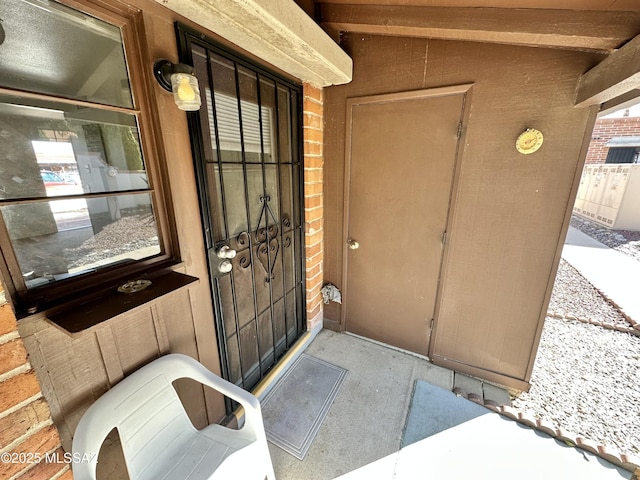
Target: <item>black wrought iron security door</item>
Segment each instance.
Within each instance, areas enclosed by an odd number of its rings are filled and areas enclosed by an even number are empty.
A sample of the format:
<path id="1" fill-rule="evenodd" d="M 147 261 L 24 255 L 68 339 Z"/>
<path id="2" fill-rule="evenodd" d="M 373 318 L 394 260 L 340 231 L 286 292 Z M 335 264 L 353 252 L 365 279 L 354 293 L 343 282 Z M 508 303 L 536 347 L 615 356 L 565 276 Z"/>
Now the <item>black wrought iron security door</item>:
<path id="1" fill-rule="evenodd" d="M 301 208 L 300 117 L 300 88 L 262 69 L 179 26 L 182 60 L 194 65 L 201 89 L 202 109 L 189 117 L 209 263 L 209 267 L 223 371 L 226 378 L 246 389 L 251 389 L 299 338 L 305 326 L 302 213 Z"/>

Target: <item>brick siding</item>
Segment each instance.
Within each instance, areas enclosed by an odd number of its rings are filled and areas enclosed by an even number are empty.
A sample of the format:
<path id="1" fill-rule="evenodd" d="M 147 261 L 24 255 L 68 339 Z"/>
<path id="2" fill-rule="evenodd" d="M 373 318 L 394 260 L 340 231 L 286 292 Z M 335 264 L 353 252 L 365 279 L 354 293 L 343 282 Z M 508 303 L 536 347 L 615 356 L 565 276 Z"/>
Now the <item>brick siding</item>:
<path id="1" fill-rule="evenodd" d="M 599 119 L 595 124 L 589 148 L 585 162 L 587 164 L 598 164 L 605 163 L 609 148 L 606 144 L 614 137 L 636 136 L 640 136 L 640 117 L 622 117 L 624 118 Z"/>
<path id="2" fill-rule="evenodd" d="M 40 385 L 30 364 L 24 344 L 18 333 L 16 318 L 9 304 L 5 303 L 0 306 L 0 454 L 10 454 L 15 458 L 8 462 L 3 457 L 0 463 L 0 478 L 22 480 L 71 480 L 73 476 L 67 464 L 46 461 L 53 458 L 62 459 L 64 455 L 57 429 L 53 424 L 48 405 L 42 394 Z M 34 461 L 38 457 L 42 459 L 39 463 Z"/>
<path id="3" fill-rule="evenodd" d="M 323 90 L 308 84 L 303 85 L 303 107 L 304 181 L 306 282 L 307 326 L 309 330 L 321 323 L 323 318 L 323 307 L 321 291 L 323 279 L 323 257 L 324 253 L 323 244 Z"/>

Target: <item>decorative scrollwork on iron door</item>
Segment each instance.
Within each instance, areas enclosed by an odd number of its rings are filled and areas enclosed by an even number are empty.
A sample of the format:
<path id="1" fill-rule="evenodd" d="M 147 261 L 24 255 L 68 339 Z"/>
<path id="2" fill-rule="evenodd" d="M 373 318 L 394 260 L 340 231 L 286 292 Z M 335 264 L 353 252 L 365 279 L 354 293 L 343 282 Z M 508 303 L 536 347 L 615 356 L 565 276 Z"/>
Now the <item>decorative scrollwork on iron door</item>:
<path id="1" fill-rule="evenodd" d="M 273 273 L 280 247 L 279 242 L 277 238 L 272 238 L 269 243 L 265 242 L 261 243 L 257 248 L 258 258 L 268 276 L 264 281 L 268 282 L 275 279 L 275 275 Z"/>
<path id="2" fill-rule="evenodd" d="M 250 254 L 251 239 L 249 233 L 245 232 L 241 232 L 235 239 L 237 251 L 237 258 L 236 260 L 239 266 L 244 269 L 248 268 L 251 264 L 251 252 Z"/>
<path id="3" fill-rule="evenodd" d="M 288 214 L 284 213 L 283 216 L 282 221 L 283 229 L 289 229 L 291 226 L 291 221 Z"/>
<path id="4" fill-rule="evenodd" d="M 251 247 L 252 240 L 259 244 L 255 250 L 255 256 L 267 275 L 265 282 L 268 283 L 275 279 L 274 271 L 277 264 L 278 256 L 282 254 L 279 236 L 279 230 L 278 222 L 269 204 L 270 199 L 270 195 L 260 196 L 262 207 L 258 222 L 259 226 L 266 217 L 267 221 L 273 221 L 268 226 L 259 228 L 251 236 L 248 232 L 243 232 L 239 234 L 236 240 L 238 248 L 238 256 L 241 257 L 239 262 L 241 267 L 246 268 L 250 266 L 251 262 L 248 250 L 242 250 Z M 283 247 L 287 248 L 292 245 L 291 231 L 282 237 Z M 288 215 L 284 214 L 282 221 L 284 230 L 292 225 Z"/>
<path id="5" fill-rule="evenodd" d="M 265 219 L 268 226 L 257 229 L 255 235 L 256 239 L 259 243 L 256 251 L 258 259 L 267 274 L 266 283 L 270 282 L 276 278 L 273 273 L 280 249 L 278 237 L 279 229 L 277 220 L 269 203 L 271 199 L 270 195 L 265 195 L 260 197 L 260 202 L 262 203 L 262 207 L 258 222 L 259 226 Z"/>

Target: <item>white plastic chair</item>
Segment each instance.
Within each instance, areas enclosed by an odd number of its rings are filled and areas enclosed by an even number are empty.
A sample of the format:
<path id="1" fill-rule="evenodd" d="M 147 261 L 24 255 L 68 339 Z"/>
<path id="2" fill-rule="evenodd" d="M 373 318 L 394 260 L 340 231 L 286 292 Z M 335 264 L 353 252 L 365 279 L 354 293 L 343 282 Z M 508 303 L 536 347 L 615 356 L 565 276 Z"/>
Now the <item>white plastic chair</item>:
<path id="1" fill-rule="evenodd" d="M 170 354 L 156 360 L 136 371 L 109 390 L 86 411 L 76 428 L 72 448 L 75 459 L 86 455 L 97 455 L 105 438 L 115 426 L 118 431 L 130 478 L 134 480 L 263 479 L 275 480 L 259 403 L 254 396 L 231 383 L 215 375 L 194 359 L 180 354 Z M 241 429 L 235 430 L 214 424 L 197 431 L 189 419 L 172 384 L 174 380 L 186 377 L 191 378 L 220 392 L 242 405 L 245 413 L 245 423 Z M 74 480 L 96 480 L 96 462 L 79 462 L 72 465 Z"/>

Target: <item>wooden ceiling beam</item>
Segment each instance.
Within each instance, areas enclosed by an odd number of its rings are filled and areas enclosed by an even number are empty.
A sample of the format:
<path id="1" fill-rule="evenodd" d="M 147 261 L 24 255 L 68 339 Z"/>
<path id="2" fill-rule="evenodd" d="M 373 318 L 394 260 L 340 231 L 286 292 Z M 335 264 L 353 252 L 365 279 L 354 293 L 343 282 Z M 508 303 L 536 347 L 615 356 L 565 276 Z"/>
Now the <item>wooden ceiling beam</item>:
<path id="1" fill-rule="evenodd" d="M 584 107 L 601 104 L 622 96 L 636 89 L 640 89 L 640 35 L 638 35 L 618 50 L 610 55 L 597 65 L 583 75 L 578 82 L 575 106 Z"/>
<path id="2" fill-rule="evenodd" d="M 611 52 L 640 32 L 640 12 L 573 11 L 544 9 L 466 8 L 329 4 L 321 3 L 319 7 L 320 22 L 328 28 L 341 31 L 385 35 L 418 37 L 546 47 L 592 51 Z"/>

